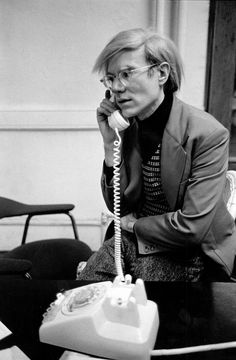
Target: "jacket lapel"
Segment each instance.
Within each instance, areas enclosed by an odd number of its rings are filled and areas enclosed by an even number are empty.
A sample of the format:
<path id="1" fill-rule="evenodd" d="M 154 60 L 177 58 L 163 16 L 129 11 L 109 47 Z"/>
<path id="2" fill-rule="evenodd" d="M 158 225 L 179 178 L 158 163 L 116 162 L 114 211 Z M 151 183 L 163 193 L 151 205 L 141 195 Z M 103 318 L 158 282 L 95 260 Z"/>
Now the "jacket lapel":
<path id="1" fill-rule="evenodd" d="M 182 145 L 185 141 L 185 137 L 184 135 L 187 128 L 183 125 L 187 123 L 183 118 L 182 103 L 178 99 L 174 97 L 173 104 L 169 119 L 166 126 L 163 136 L 162 142 L 161 165 L 161 172 L 163 191 L 165 192 L 167 200 L 172 210 L 176 209 L 175 208 L 177 203 L 180 185 L 183 178 L 187 155 Z"/>

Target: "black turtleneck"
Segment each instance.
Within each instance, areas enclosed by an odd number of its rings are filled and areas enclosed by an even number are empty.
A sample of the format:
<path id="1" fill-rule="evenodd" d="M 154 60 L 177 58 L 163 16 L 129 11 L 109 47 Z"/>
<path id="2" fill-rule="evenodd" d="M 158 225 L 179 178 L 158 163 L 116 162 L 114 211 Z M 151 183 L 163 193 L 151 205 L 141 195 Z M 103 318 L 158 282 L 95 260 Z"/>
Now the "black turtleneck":
<path id="1" fill-rule="evenodd" d="M 143 163 L 146 163 L 155 152 L 158 146 L 161 142 L 164 130 L 169 117 L 173 101 L 173 94 L 165 94 L 165 97 L 163 101 L 154 113 L 148 118 L 141 121 L 137 119 L 139 131 L 139 136 L 140 146 Z"/>
<path id="2" fill-rule="evenodd" d="M 141 155 L 144 163 L 146 163 L 155 152 L 162 139 L 164 129 L 168 120 L 172 105 L 173 101 L 173 97 L 172 93 L 168 94 L 165 94 L 164 100 L 157 109 L 150 117 L 146 119 L 141 121 L 137 119 L 139 131 L 139 138 L 141 151 Z M 110 182 L 113 176 L 113 167 L 107 167 L 104 161 L 104 171 L 107 177 L 107 182 Z"/>

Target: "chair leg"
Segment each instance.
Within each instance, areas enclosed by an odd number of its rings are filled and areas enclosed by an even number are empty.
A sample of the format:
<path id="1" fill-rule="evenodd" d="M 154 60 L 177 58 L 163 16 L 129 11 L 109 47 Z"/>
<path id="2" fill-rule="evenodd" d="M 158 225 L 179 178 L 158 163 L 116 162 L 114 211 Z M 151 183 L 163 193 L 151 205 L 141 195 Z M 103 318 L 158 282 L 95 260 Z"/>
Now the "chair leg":
<path id="1" fill-rule="evenodd" d="M 22 239 L 21 245 L 25 244 L 28 231 L 29 225 L 31 218 L 35 215 L 28 215 L 27 219 L 26 220 L 23 234 Z M 76 240 L 79 240 L 79 237 L 75 220 L 73 216 L 68 212 L 64 213 L 69 216 L 73 229 L 74 235 Z"/>
<path id="2" fill-rule="evenodd" d="M 70 217 L 74 233 L 75 239 L 78 240 L 79 240 L 79 237 L 76 224 L 75 220 L 73 216 L 73 215 L 68 212 L 67 215 Z"/>
<path id="3" fill-rule="evenodd" d="M 32 215 L 28 215 L 27 219 L 26 220 L 24 230 L 21 244 L 23 244 L 21 245 L 25 244 L 28 230 L 30 219 L 31 221 Z"/>

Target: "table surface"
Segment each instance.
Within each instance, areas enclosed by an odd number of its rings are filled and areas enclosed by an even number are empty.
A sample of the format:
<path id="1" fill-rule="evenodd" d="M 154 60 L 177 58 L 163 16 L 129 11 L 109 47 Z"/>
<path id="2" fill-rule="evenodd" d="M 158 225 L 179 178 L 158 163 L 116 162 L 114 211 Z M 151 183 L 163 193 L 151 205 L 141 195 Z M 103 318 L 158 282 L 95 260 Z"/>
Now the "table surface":
<path id="1" fill-rule="evenodd" d="M 145 282 L 146 291 L 148 299 L 155 301 L 158 305 L 160 324 L 156 342 L 155 349 L 167 349 L 232 341 L 236 341 L 236 283 L 178 283 Z M 87 284 L 87 282 L 62 280 L 41 281 L 37 280 L 16 280 L 2 279 L 0 283 L 0 321 L 10 329 L 15 337 L 15 344 L 32 360 L 46 359 L 57 360 L 62 356 L 64 349 L 51 345 L 40 343 L 38 331 L 42 321 L 42 316 L 50 303 L 55 300 L 56 293 Z M 211 359 L 218 360 L 230 360 L 236 359 L 236 349 L 230 349 L 186 355 L 166 357 L 160 355 L 157 359 L 166 359 L 207 360 Z"/>

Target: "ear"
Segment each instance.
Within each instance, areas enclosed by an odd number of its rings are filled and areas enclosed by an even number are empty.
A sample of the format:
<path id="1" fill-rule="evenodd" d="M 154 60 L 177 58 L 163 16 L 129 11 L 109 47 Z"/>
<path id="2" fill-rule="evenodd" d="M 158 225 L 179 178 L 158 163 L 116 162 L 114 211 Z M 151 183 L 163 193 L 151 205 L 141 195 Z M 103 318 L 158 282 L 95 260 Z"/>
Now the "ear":
<path id="1" fill-rule="evenodd" d="M 170 73 L 170 66 L 167 62 L 163 62 L 158 66 L 159 74 L 159 83 L 160 85 L 164 85 L 167 81 Z"/>

